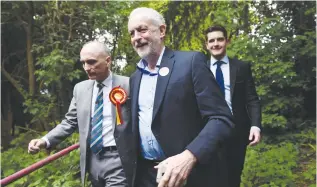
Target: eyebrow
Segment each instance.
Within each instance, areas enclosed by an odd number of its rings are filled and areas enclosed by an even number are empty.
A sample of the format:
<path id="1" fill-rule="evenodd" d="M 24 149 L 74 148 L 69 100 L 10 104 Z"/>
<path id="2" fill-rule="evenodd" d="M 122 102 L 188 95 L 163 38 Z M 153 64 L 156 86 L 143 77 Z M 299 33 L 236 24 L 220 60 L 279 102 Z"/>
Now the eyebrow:
<path id="1" fill-rule="evenodd" d="M 79 62 L 84 63 L 88 62 L 86 63 L 91 64 L 92 64 L 98 61 L 95 59 L 89 59 L 87 60 L 79 60 Z"/>
<path id="2" fill-rule="evenodd" d="M 138 29 L 148 28 L 148 26 L 144 25 L 139 25 L 139 26 L 131 30 L 129 30 L 127 31 L 131 32 Z"/>
<path id="3" fill-rule="evenodd" d="M 225 39 L 225 37 L 215 37 L 217 38 L 212 38 L 207 41 L 215 40 L 218 39 L 216 40 L 221 39 Z"/>

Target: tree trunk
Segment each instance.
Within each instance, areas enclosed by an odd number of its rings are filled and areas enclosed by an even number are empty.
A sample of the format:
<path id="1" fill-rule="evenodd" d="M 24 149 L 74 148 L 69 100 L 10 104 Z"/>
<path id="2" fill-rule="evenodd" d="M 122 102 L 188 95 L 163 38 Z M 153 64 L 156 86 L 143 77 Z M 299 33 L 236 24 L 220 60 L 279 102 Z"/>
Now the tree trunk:
<path id="1" fill-rule="evenodd" d="M 13 136 L 11 135 L 11 131 L 13 128 L 13 115 L 11 105 L 11 97 L 10 99 L 11 92 L 7 92 L 5 98 L 5 105 L 1 105 L 5 108 L 2 108 L 1 115 L 1 144 L 4 150 L 5 149 L 9 147 L 7 146 L 9 146 Z"/>
<path id="2" fill-rule="evenodd" d="M 34 96 L 35 92 L 35 72 L 33 56 L 32 51 L 32 46 L 33 42 L 32 38 L 33 22 L 33 13 L 34 15 L 33 6 L 33 2 L 29 1 L 28 4 L 29 11 L 27 21 L 27 25 L 25 26 L 27 42 L 26 43 L 27 62 L 28 66 L 29 82 L 29 92 L 30 96 Z"/>

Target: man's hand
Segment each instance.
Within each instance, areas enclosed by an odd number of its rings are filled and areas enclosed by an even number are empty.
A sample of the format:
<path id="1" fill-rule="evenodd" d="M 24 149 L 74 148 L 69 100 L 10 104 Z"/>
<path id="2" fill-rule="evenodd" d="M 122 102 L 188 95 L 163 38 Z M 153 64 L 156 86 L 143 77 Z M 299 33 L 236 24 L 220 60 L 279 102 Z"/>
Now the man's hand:
<path id="1" fill-rule="evenodd" d="M 250 142 L 252 139 L 253 141 L 248 144 L 251 146 L 253 146 L 259 143 L 261 138 L 260 131 L 260 129 L 256 127 L 251 127 L 249 137 Z"/>
<path id="2" fill-rule="evenodd" d="M 156 169 L 160 169 L 161 167 L 165 167 L 165 172 L 160 181 L 158 185 L 158 187 L 180 187 L 184 185 L 188 176 L 191 171 L 197 160 L 195 156 L 190 152 L 190 151 L 186 150 L 181 153 L 177 155 L 168 158 L 161 162 L 159 165 L 155 166 Z"/>
<path id="3" fill-rule="evenodd" d="M 28 146 L 28 153 L 34 154 L 40 151 L 40 149 L 41 149 L 46 147 L 46 142 L 44 140 L 40 139 L 35 139 L 31 140 Z"/>

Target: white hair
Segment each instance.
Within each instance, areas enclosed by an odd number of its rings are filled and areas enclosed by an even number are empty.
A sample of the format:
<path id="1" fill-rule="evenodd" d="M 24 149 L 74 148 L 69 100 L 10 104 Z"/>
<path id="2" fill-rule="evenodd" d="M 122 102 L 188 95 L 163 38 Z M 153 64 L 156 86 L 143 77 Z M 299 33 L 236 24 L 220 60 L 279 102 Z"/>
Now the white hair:
<path id="1" fill-rule="evenodd" d="M 151 8 L 144 7 L 140 7 L 135 9 L 130 13 L 129 17 L 129 21 L 132 17 L 137 16 L 141 16 L 151 21 L 152 21 L 153 25 L 159 26 L 161 25 L 165 25 L 165 20 L 163 16 L 158 12 L 155 10 Z"/>
<path id="2" fill-rule="evenodd" d="M 108 47 L 103 43 L 96 40 L 92 41 L 90 41 L 84 44 L 82 48 L 89 46 L 90 48 L 91 46 L 95 47 L 96 50 L 100 49 L 100 52 L 107 54 L 105 55 L 110 55 L 110 51 Z"/>

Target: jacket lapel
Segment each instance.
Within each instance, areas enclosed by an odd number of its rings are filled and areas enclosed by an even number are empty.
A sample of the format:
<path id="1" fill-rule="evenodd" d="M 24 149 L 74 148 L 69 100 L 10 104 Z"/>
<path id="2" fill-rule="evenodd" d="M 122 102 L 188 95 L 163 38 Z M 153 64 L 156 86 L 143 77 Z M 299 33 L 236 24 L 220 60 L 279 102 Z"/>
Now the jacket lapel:
<path id="1" fill-rule="evenodd" d="M 164 98 L 165 92 L 171 75 L 175 61 L 173 57 L 174 56 L 174 52 L 171 50 L 167 48 L 165 48 L 165 52 L 164 52 L 160 66 L 160 70 L 163 68 L 167 68 L 169 71 L 167 75 L 163 76 L 161 76 L 159 72 L 158 77 L 156 88 L 155 97 L 154 101 L 153 112 L 152 121 L 154 121 L 155 117 Z"/>
<path id="2" fill-rule="evenodd" d="M 139 108 L 138 104 L 139 92 L 140 84 L 142 76 L 142 75 L 141 71 L 137 70 L 134 75 L 135 76 L 131 77 L 131 83 L 130 87 L 131 93 L 130 98 L 131 96 L 131 105 L 132 111 L 135 111 L 131 113 L 132 117 L 132 129 L 135 133 L 137 129 L 138 131 L 137 125 L 138 127 L 137 121 L 138 123 L 138 112 Z"/>
<path id="3" fill-rule="evenodd" d="M 89 110 L 88 115 L 86 114 L 82 115 L 87 117 L 86 118 L 83 124 L 88 124 L 83 127 L 87 129 L 85 132 L 86 132 L 85 136 L 87 141 L 87 139 L 90 131 L 91 124 L 90 126 L 91 120 L 91 108 L 92 104 L 93 90 L 94 85 L 95 81 L 90 81 L 86 91 L 83 92 L 83 94 L 87 95 L 84 98 L 86 99 L 82 102 L 86 103 L 83 105 L 87 108 L 88 112 Z"/>
<path id="4" fill-rule="evenodd" d="M 234 88 L 236 80 L 237 68 L 238 70 L 236 63 L 235 64 L 234 59 L 229 58 L 229 62 L 230 74 L 230 87 L 231 99 L 233 96 Z"/>
<path id="5" fill-rule="evenodd" d="M 114 133 L 114 129 L 116 128 L 116 108 L 114 104 L 112 103 L 111 104 L 112 121 L 112 127 Z M 111 89 L 120 85 L 116 75 L 114 74 L 112 74 L 112 87 Z"/>
<path id="6" fill-rule="evenodd" d="M 210 63 L 211 63 L 209 59 L 207 62 L 208 69 L 209 68 L 210 70 Z"/>

